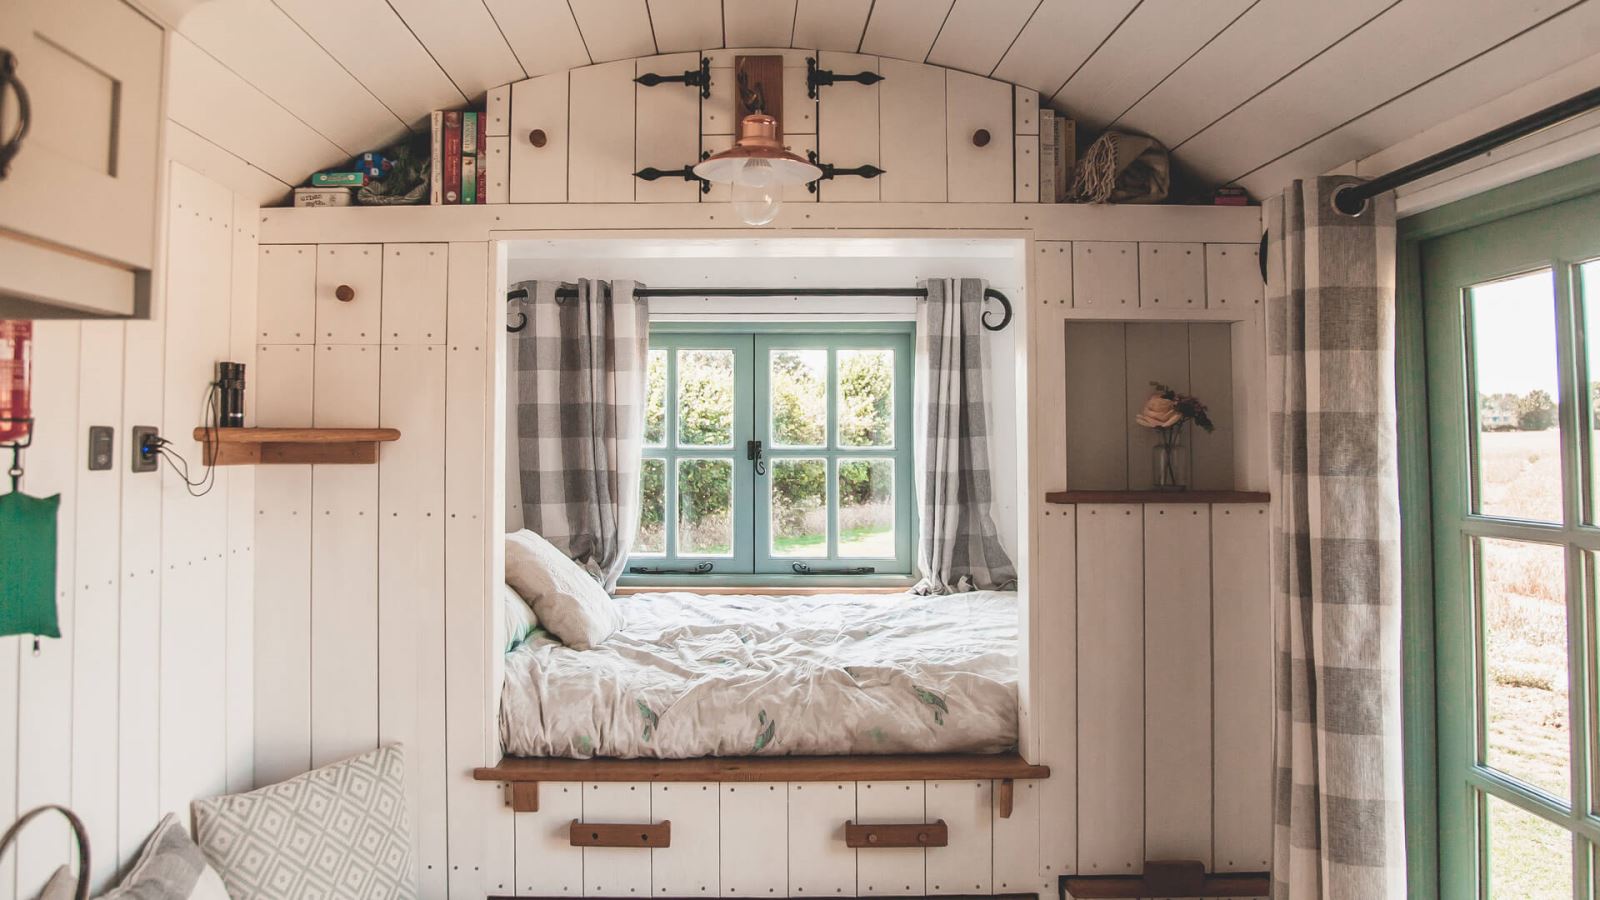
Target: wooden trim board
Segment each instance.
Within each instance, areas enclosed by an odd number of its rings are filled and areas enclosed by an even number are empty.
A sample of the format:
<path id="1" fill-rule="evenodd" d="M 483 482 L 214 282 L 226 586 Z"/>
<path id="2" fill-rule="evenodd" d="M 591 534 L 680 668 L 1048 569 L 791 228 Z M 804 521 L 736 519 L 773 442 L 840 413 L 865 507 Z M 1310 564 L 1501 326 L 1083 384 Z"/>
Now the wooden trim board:
<path id="1" fill-rule="evenodd" d="M 1265 492 L 1237 491 L 1133 491 L 1111 490 L 1067 490 L 1048 492 L 1045 501 L 1052 504 L 1105 503 L 1198 504 L 1237 504 L 1268 503 L 1271 499 L 1270 494 Z"/>
<path id="2" fill-rule="evenodd" d="M 901 781 L 971 779 L 1042 779 L 1050 777 L 1050 767 L 1028 763 L 1015 753 L 1001 754 L 949 754 L 858 756 L 832 756 L 711 757 L 690 759 L 628 759 L 606 758 L 585 759 L 505 757 L 495 766 L 474 769 L 474 779 L 481 781 L 520 782 L 558 781 L 563 782 L 670 782 Z"/>
<path id="3" fill-rule="evenodd" d="M 203 461 L 207 465 L 320 464 L 373 464 L 377 462 L 377 443 L 398 440 L 400 431 L 390 428 L 345 429 L 287 428 L 216 428 L 196 427 L 192 437 L 203 445 Z"/>

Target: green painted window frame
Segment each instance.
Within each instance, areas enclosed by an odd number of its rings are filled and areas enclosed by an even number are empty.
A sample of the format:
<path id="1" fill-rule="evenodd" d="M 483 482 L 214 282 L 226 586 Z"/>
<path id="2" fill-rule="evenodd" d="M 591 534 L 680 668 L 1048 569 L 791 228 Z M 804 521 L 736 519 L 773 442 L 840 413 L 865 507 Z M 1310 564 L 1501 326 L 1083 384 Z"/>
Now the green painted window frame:
<path id="1" fill-rule="evenodd" d="M 914 322 L 847 323 L 805 322 L 654 322 L 651 327 L 651 350 L 667 350 L 666 445 L 644 448 L 643 459 L 663 459 L 667 469 L 665 500 L 668 523 L 665 554 L 633 554 L 628 566 L 679 568 L 710 562 L 716 567 L 706 575 L 624 574 L 619 585 L 680 587 L 703 585 L 882 587 L 909 585 L 915 578 L 914 550 L 917 536 L 913 434 Z M 676 447 L 676 351 L 683 349 L 731 349 L 735 354 L 734 447 L 712 451 Z M 734 553 L 730 558 L 681 555 L 676 552 L 676 484 L 670 474 L 677 459 L 700 456 L 728 457 L 734 459 Z M 773 448 L 768 400 L 769 352 L 791 348 L 825 349 L 830 373 L 826 446 L 815 448 Z M 877 458 L 894 460 L 896 524 L 894 556 L 881 558 L 838 557 L 836 472 L 840 459 Z M 786 458 L 822 458 L 827 461 L 829 553 L 824 557 L 783 557 L 770 553 L 770 486 L 773 461 Z M 892 448 L 862 448 L 838 445 L 836 360 L 839 350 L 879 348 L 895 350 L 894 438 Z M 869 566 L 876 570 L 868 575 L 805 575 L 792 572 L 794 561 L 822 568 Z M 762 441 L 766 474 L 758 474 L 746 455 L 746 440 Z"/>
<path id="2" fill-rule="evenodd" d="M 1539 815 L 1551 811 L 1534 792 L 1478 764 L 1482 747 L 1475 674 L 1479 650 L 1469 531 L 1498 536 L 1506 521 L 1470 514 L 1470 409 L 1466 401 L 1466 323 L 1460 285 L 1440 284 L 1450 278 L 1435 269 L 1425 278 L 1424 262 L 1437 267 L 1438 240 L 1471 229 L 1486 229 L 1468 284 L 1556 263 L 1559 324 L 1566 337 L 1561 352 L 1563 476 L 1572 487 L 1564 523 L 1553 534 L 1565 545 L 1574 533 L 1588 543 L 1600 534 L 1584 517 L 1588 431 L 1578 428 L 1577 379 L 1600 374 L 1582 372 L 1580 301 L 1566 276 L 1567 263 L 1600 255 L 1600 234 L 1593 226 L 1600 203 L 1600 158 L 1591 158 L 1400 221 L 1397 247 L 1396 373 L 1402 526 L 1406 804 L 1409 895 L 1416 898 L 1481 896 L 1488 853 L 1477 799 L 1487 793 Z M 1575 736 L 1594 733 L 1594 573 L 1582 550 L 1568 549 L 1570 725 Z M 1585 846 L 1600 841 L 1600 823 L 1586 798 L 1561 824 L 1573 833 L 1574 896 L 1590 897 L 1597 861 Z M 1589 231 L 1592 251 L 1552 246 L 1548 225 L 1520 240 L 1508 239 L 1519 227 L 1549 212 L 1574 218 L 1556 226 L 1570 236 Z M 1573 746 L 1572 801 L 1592 795 L 1597 750 L 1591 742 Z M 1522 538 L 1529 527 L 1512 523 L 1506 533 Z M 1450 597 L 1469 597 L 1468 603 L 1446 601 Z"/>

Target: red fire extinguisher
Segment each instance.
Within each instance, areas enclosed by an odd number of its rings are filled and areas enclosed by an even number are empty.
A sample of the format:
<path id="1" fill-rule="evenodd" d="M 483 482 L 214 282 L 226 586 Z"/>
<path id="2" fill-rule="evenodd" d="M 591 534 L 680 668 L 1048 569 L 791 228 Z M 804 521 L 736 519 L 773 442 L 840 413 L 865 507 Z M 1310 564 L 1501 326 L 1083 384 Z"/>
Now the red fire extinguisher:
<path id="1" fill-rule="evenodd" d="M 0 320 L 0 444 L 20 442 L 28 438 L 31 415 L 30 365 L 33 324 L 31 320 Z"/>

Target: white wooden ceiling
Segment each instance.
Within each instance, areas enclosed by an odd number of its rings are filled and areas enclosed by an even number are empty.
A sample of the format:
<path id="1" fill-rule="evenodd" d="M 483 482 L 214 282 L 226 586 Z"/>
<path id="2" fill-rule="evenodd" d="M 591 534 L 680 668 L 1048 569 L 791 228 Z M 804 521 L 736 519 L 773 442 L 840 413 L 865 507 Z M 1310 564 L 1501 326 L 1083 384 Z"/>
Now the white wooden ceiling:
<path id="1" fill-rule="evenodd" d="M 339 0 L 145 0 L 151 10 L 175 26 L 171 116 L 176 122 L 289 184 L 318 169 L 385 144 L 425 122 L 429 110 L 478 103 L 490 87 L 532 76 L 614 59 L 724 47 L 791 47 L 848 51 L 937 64 L 1029 86 L 1092 132 L 1109 125 L 1147 132 L 1173 149 L 1178 160 L 1207 182 L 1241 184 L 1257 196 L 1273 193 L 1291 178 L 1317 174 L 1378 150 L 1594 54 L 1600 43 L 1600 0 Z"/>

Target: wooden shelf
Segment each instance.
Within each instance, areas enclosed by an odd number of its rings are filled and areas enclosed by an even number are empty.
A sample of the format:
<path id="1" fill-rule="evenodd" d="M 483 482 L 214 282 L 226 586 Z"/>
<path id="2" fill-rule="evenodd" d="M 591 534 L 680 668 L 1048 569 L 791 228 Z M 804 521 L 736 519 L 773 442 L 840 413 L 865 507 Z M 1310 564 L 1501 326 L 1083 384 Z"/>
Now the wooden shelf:
<path id="1" fill-rule="evenodd" d="M 377 462 L 377 443 L 399 440 L 400 431 L 390 428 L 212 428 L 196 427 L 192 437 L 204 445 L 204 462 L 208 465 L 311 464 L 371 464 Z"/>
<path id="2" fill-rule="evenodd" d="M 1046 501 L 1055 504 L 1098 503 L 1102 504 L 1121 503 L 1175 504 L 1254 504 L 1270 502 L 1270 494 L 1265 492 L 1233 491 L 1138 491 L 1116 490 L 1066 490 L 1046 493 Z"/>
<path id="3" fill-rule="evenodd" d="M 1239 873 L 1207 874 L 1201 861 L 1145 861 L 1144 875 L 1124 876 L 1065 876 L 1065 889 L 1073 898 L 1141 898 L 1164 897 L 1180 898 L 1199 897 L 1262 897 L 1271 893 L 1270 875 L 1266 873 Z"/>
<path id="4" fill-rule="evenodd" d="M 819 756 L 711 757 L 687 759 L 557 758 L 504 757 L 497 766 L 476 768 L 473 777 L 481 781 L 516 782 L 619 782 L 642 781 L 663 782 L 866 781 L 984 779 L 1042 779 L 1051 776 L 1047 766 L 1029 764 L 1016 753 L 999 754 L 935 754 Z"/>

